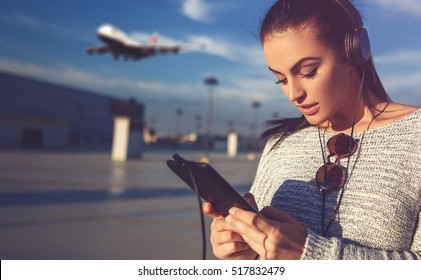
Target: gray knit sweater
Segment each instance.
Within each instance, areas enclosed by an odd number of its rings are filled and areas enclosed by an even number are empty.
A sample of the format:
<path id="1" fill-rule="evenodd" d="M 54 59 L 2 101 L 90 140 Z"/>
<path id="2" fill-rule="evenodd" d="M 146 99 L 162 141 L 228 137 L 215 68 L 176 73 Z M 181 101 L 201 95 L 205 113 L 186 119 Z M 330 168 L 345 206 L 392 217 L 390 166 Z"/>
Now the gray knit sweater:
<path id="1" fill-rule="evenodd" d="M 302 259 L 421 259 L 421 219 L 420 215 L 421 199 L 421 108 L 415 112 L 396 122 L 371 130 L 355 134 L 354 138 L 359 139 L 358 151 L 350 158 L 348 182 L 345 187 L 343 197 L 338 213 L 325 237 L 321 235 L 322 197 L 315 183 L 315 174 L 318 168 L 323 165 L 321 149 L 317 128 L 313 127 L 306 128 L 287 137 L 282 143 L 270 151 L 277 139 L 269 140 L 263 152 L 251 191 L 255 195 L 259 208 L 269 205 L 287 212 L 306 227 L 308 234 Z M 339 190 L 326 195 L 325 210 L 325 224 L 329 222 L 339 197 Z M 321 131 L 322 142 L 326 143 L 333 134 Z M 347 159 L 341 159 L 341 165 L 346 166 Z"/>

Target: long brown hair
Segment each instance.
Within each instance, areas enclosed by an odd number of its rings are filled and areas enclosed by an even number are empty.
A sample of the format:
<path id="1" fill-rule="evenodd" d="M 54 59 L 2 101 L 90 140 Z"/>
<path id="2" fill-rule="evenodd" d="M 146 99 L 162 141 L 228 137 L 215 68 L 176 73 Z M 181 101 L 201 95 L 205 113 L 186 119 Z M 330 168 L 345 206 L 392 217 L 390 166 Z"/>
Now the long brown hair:
<path id="1" fill-rule="evenodd" d="M 345 34 L 354 28 L 352 20 L 346 12 L 333 0 L 278 0 L 270 7 L 261 23 L 260 30 L 260 38 L 262 45 L 268 37 L 276 36 L 291 28 L 310 27 L 315 31 L 318 39 L 328 47 L 332 49 L 340 59 L 347 60 L 344 46 Z M 311 125 L 303 116 L 296 118 L 289 118 L 269 120 L 265 123 L 271 127 L 263 133 L 261 137 L 265 139 L 273 137 L 279 138 L 278 143 L 288 135 Z M 372 56 L 367 63 L 363 65 L 355 65 L 356 72 L 361 76 L 363 71 L 366 70 L 363 88 L 368 89 L 381 101 L 391 102 L 390 98 L 387 94 L 381 82 L 374 65 Z M 368 104 L 369 108 L 373 110 L 374 104 Z"/>

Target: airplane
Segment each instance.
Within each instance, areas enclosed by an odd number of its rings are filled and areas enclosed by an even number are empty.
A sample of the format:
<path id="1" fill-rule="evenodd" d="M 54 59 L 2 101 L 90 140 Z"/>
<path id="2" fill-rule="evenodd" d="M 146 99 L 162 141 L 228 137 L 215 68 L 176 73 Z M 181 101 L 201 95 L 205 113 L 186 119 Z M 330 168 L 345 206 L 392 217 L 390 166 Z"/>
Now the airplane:
<path id="1" fill-rule="evenodd" d="M 97 30 L 98 38 L 106 44 L 104 45 L 85 49 L 86 53 L 91 54 L 101 54 L 110 52 L 117 61 L 121 56 L 126 60 L 132 59 L 135 60 L 143 59 L 155 56 L 159 54 L 166 54 L 170 53 L 175 55 L 179 53 L 181 49 L 187 48 L 181 45 L 161 46 L 156 45 L 159 38 L 156 34 L 151 36 L 148 44 L 141 44 L 131 39 L 122 31 L 110 24 L 102 24 Z M 200 48 L 204 48 L 203 44 Z"/>

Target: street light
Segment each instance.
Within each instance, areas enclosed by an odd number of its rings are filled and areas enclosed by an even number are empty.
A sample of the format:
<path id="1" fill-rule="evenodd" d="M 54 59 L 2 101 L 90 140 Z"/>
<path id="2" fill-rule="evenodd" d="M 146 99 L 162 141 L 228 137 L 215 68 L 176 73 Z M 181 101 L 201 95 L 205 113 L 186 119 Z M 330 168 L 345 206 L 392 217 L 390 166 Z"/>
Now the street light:
<path id="1" fill-rule="evenodd" d="M 212 125 L 213 103 L 213 97 L 214 87 L 218 85 L 218 80 L 214 77 L 210 77 L 206 79 L 205 79 L 204 83 L 209 87 L 208 96 L 208 110 L 206 126 L 205 148 L 205 154 L 202 158 L 201 160 L 205 162 L 209 162 L 210 161 L 209 154 L 211 139 L 212 129 Z"/>
<path id="2" fill-rule="evenodd" d="M 200 135 L 200 131 L 202 126 L 201 122 L 202 120 L 202 116 L 200 114 L 196 114 L 195 117 L 196 127 L 195 125 L 196 130 L 196 134 L 199 136 Z"/>
<path id="3" fill-rule="evenodd" d="M 257 135 L 258 117 L 258 110 L 261 106 L 261 104 L 259 101 L 255 101 L 252 103 L 252 107 L 256 110 L 254 110 L 254 121 L 252 125 L 252 137 L 251 142 L 252 140 L 251 146 L 251 150 L 247 157 L 251 160 L 252 160 L 255 158 L 255 154 L 254 153 L 257 149 L 258 144 L 257 143 L 257 138 L 256 133 Z"/>
<path id="4" fill-rule="evenodd" d="M 183 114 L 183 110 L 179 108 L 177 109 L 176 110 L 176 132 L 175 130 L 176 136 L 176 142 L 178 143 L 180 139 L 180 129 L 181 115 Z"/>
<path id="5" fill-rule="evenodd" d="M 261 106 L 261 103 L 258 101 L 256 101 L 252 103 L 252 107 L 255 109 L 254 113 L 254 117 L 253 134 L 253 145 L 254 149 L 257 149 L 257 135 L 258 119 L 258 110 Z"/>
<path id="6" fill-rule="evenodd" d="M 228 123 L 229 132 L 230 131 L 232 131 L 234 127 L 235 124 L 233 120 L 229 120 Z"/>

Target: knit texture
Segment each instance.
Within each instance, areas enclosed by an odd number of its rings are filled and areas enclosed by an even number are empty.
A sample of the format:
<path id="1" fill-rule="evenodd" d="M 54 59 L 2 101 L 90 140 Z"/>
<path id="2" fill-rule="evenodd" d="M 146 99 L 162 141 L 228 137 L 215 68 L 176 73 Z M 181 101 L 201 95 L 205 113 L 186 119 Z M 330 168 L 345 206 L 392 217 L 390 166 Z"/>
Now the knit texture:
<path id="1" fill-rule="evenodd" d="M 255 196 L 259 209 L 268 205 L 287 212 L 306 227 L 308 234 L 302 259 L 421 259 L 421 228 L 420 224 L 421 194 L 421 108 L 402 119 L 390 124 L 360 133 L 354 134 L 354 138 L 359 139 L 359 145 L 357 151 L 350 159 L 348 171 L 349 175 L 338 213 L 326 235 L 322 237 L 322 197 L 315 182 L 316 171 L 323 165 L 323 160 L 317 127 L 309 127 L 290 135 L 272 149 L 277 139 L 270 139 L 265 146 L 251 191 Z M 325 206 L 325 225 L 329 222 L 338 200 L 340 192 L 338 190 L 326 195 Z M 335 135 L 327 132 L 320 132 L 324 148 L 328 139 Z M 341 159 L 340 164 L 346 168 L 347 159 Z"/>

